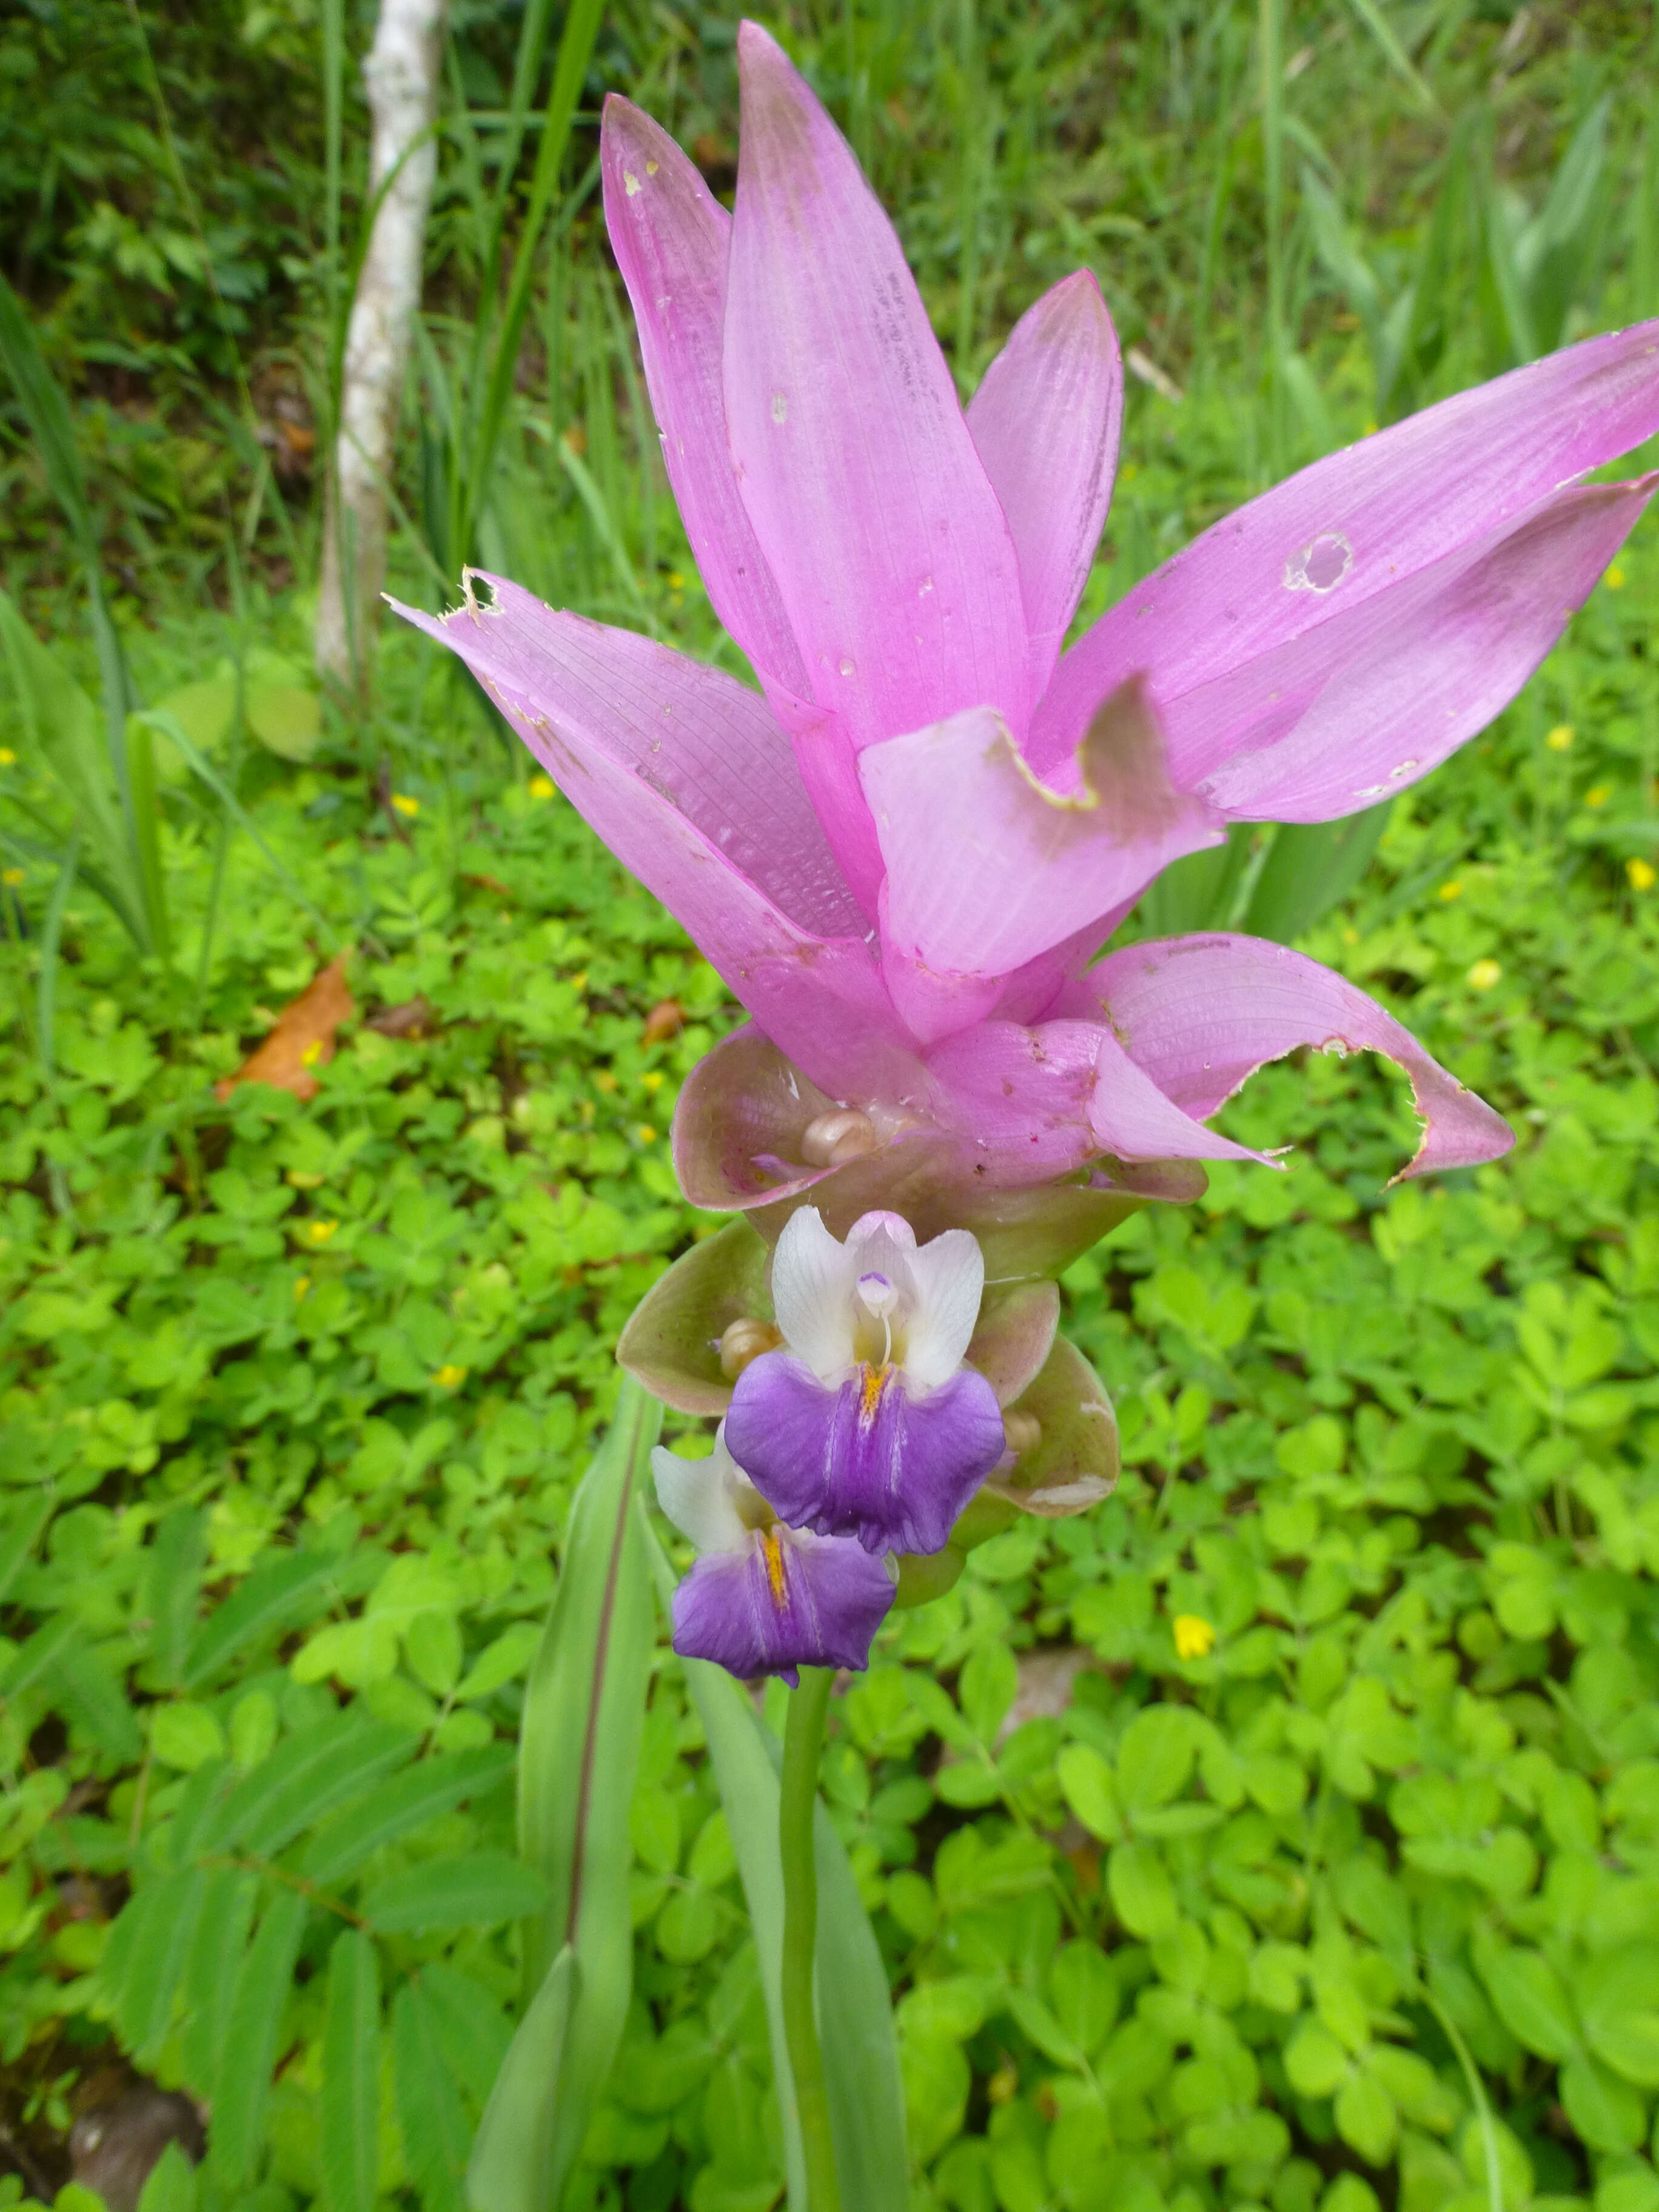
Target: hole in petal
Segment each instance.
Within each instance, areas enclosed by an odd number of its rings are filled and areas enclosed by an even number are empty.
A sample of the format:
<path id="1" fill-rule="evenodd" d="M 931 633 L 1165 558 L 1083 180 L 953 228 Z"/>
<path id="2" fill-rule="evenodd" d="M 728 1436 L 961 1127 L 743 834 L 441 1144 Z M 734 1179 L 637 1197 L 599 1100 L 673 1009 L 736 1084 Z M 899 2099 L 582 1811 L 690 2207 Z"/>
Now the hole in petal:
<path id="1" fill-rule="evenodd" d="M 1294 591 L 1305 590 L 1322 594 L 1333 591 L 1346 577 L 1352 565 L 1352 549 L 1348 540 L 1340 532 L 1323 532 L 1285 562 L 1283 580 L 1285 588 Z"/>

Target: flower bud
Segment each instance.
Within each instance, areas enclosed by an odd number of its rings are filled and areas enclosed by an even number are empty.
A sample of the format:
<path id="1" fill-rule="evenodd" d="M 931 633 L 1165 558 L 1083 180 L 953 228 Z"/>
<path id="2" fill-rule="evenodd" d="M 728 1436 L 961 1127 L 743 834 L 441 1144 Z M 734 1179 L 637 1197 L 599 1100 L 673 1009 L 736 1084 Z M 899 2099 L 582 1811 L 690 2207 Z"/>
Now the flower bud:
<path id="1" fill-rule="evenodd" d="M 721 1371 L 727 1380 L 735 1381 L 755 1359 L 779 1346 L 783 1341 L 781 1331 L 773 1324 L 751 1316 L 744 1316 L 730 1323 L 720 1336 L 719 1355 Z"/>
<path id="2" fill-rule="evenodd" d="M 807 1164 L 817 1167 L 836 1167 L 874 1151 L 878 1139 L 872 1118 L 858 1109 L 842 1108 L 817 1115 L 808 1124 L 800 1139 L 800 1156 Z"/>
<path id="3" fill-rule="evenodd" d="M 1042 1438 L 1041 1423 L 1033 1413 L 1015 1409 L 1004 1412 L 1003 1425 L 1008 1447 L 1017 1458 L 1024 1456 L 1036 1449 Z"/>

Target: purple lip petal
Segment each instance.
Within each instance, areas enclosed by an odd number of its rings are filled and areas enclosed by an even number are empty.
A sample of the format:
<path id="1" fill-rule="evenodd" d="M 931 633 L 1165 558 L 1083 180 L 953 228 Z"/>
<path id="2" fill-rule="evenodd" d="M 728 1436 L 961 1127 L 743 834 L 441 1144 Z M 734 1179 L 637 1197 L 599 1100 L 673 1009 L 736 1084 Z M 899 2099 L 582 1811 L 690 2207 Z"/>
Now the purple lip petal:
<path id="1" fill-rule="evenodd" d="M 673 1648 L 683 1656 L 710 1659 L 743 1680 L 775 1672 L 793 1684 L 799 1664 L 864 1668 L 872 1641 L 891 1605 L 894 1587 L 883 1562 L 850 1541 L 778 1530 L 739 1553 L 711 1553 L 697 1560 L 675 1589 Z"/>
<path id="2" fill-rule="evenodd" d="M 924 1396 L 911 1399 L 897 1375 L 860 1369 L 836 1389 L 827 1389 L 793 1355 L 781 1352 L 763 1355 L 741 1375 L 726 1421 L 726 1440 L 732 1455 L 783 1520 L 825 1535 L 854 1534 L 866 1550 L 931 1553 L 942 1548 L 960 1511 L 1006 1449 L 1006 1437 L 994 1394 L 986 1378 L 968 1369 Z"/>

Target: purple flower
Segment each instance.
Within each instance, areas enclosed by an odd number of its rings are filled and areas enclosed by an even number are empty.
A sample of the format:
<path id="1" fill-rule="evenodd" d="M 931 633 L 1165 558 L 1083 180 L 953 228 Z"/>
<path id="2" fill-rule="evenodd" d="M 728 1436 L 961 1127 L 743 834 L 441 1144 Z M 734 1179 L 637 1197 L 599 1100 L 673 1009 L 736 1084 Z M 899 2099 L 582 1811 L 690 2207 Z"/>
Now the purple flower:
<path id="1" fill-rule="evenodd" d="M 985 1271 L 979 1245 L 969 1231 L 950 1229 L 920 1248 L 909 1224 L 893 1212 L 870 1212 L 854 1224 L 843 1244 L 826 1229 L 816 1208 L 801 1206 L 783 1228 L 772 1261 L 772 1302 L 785 1348 L 763 1354 L 739 1375 L 726 1424 L 731 1451 L 784 1522 L 830 1538 L 853 1534 L 870 1552 L 939 1553 L 959 1515 L 1007 1449 L 1002 1418 L 991 1382 L 963 1364 L 980 1312 Z"/>
<path id="2" fill-rule="evenodd" d="M 659 1500 L 665 1513 L 696 1547 L 700 1557 L 674 1591 L 672 1648 L 683 1656 L 712 1660 L 743 1680 L 775 1672 L 793 1685 L 799 1664 L 864 1668 L 873 1635 L 892 1604 L 895 1585 L 884 1565 L 853 1542 L 792 1528 L 780 1521 L 726 1450 L 723 1424 L 711 1458 L 689 1462 L 660 1447 L 651 1455 Z"/>
<path id="3" fill-rule="evenodd" d="M 1511 1134 L 1364 993 L 1296 953 L 1231 934 L 1145 944 L 1090 969 L 1089 960 L 1150 881 L 1174 859 L 1219 841 L 1230 822 L 1329 820 L 1408 787 L 1489 721 L 1541 661 L 1646 504 L 1656 478 L 1587 485 L 1584 475 L 1659 430 L 1659 322 L 1591 340 L 1452 399 L 1317 463 L 1213 527 L 1129 593 L 1061 656 L 1109 503 L 1122 399 L 1117 343 L 1095 279 L 1083 270 L 1052 288 L 1019 322 L 964 414 L 894 232 L 823 110 L 768 34 L 749 23 L 738 33 L 743 133 L 735 215 L 728 217 L 672 140 L 623 100 L 606 103 L 603 149 L 607 222 L 633 304 L 667 469 L 713 605 L 755 668 L 763 696 L 644 639 L 550 611 L 506 581 L 444 619 L 410 617 L 463 656 L 592 827 L 681 920 L 779 1051 L 830 1100 L 863 1109 L 875 1129 L 932 1130 L 981 1190 L 1050 1182 L 1106 1153 L 1122 1162 L 1243 1156 L 1202 1123 L 1256 1066 L 1302 1045 L 1381 1049 L 1408 1070 L 1427 1133 L 1409 1173 L 1498 1157 Z"/>

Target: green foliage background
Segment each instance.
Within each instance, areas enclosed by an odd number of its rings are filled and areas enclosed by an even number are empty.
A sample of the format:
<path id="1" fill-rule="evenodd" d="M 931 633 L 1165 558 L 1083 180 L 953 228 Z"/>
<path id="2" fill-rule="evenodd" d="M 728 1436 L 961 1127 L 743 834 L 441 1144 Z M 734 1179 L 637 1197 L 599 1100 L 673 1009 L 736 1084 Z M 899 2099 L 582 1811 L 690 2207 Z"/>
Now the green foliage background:
<path id="1" fill-rule="evenodd" d="M 1415 1135 L 1401 1086 L 1375 1065 L 1316 1056 L 1264 1072 L 1224 1125 L 1255 1144 L 1295 1144 L 1283 1175 L 1221 1169 L 1201 1205 L 1139 1217 L 1066 1279 L 1069 1323 L 1118 1403 L 1127 1472 L 1116 1498 L 1080 1520 L 1029 1522 L 974 1553 L 963 1583 L 881 1638 L 870 1674 L 840 1698 L 824 1784 L 892 1971 L 916 2159 L 914 2201 L 951 2212 L 1654 2212 L 1659 2085 L 1659 568 L 1650 524 L 1521 702 L 1457 762 L 1397 803 L 1361 889 L 1307 947 L 1376 993 L 1516 1122 L 1498 1166 L 1386 1192 Z M 56 986 L 53 1069 L 35 1029 L 43 874 L 4 892 L 15 1027 L 0 1058 L 0 2081 L 11 2141 L 52 2185 L 76 2087 L 113 2049 L 213 2105 L 201 2175 L 170 2160 L 145 2212 L 448 2209 L 518 1998 L 518 1925 L 540 1893 L 514 1854 L 510 1746 L 573 1490 L 616 1384 L 610 1348 L 629 1310 L 671 1256 L 713 1225 L 679 1201 L 665 1155 L 677 1085 L 736 1011 L 678 933 L 509 757 L 476 701 L 417 639 L 389 637 L 372 721 L 331 710 L 319 750 L 296 765 L 232 737 L 220 756 L 285 873 L 240 835 L 214 891 L 218 830 L 179 785 L 167 799 L 173 964 L 137 961 L 106 909 L 72 893 Z M 782 26 L 868 157 L 970 381 L 1000 329 L 1054 276 L 1089 261 L 1127 342 L 1189 388 L 1178 404 L 1131 383 L 1125 469 L 1090 605 L 1103 604 L 1270 471 L 1361 431 L 1378 410 L 1358 304 L 1320 258 L 1310 200 L 1285 225 L 1288 367 L 1263 356 L 1265 245 L 1250 11 L 895 9 Z M 223 268 L 258 266 L 229 322 L 175 255 L 160 276 L 118 252 L 105 204 L 166 258 L 191 221 L 118 10 L 41 6 L 0 47 L 16 130 L 0 179 L 54 357 L 77 392 L 140 690 L 161 698 L 257 651 L 304 665 L 313 513 L 214 423 L 238 420 L 231 341 L 260 374 L 314 375 L 319 270 L 315 26 L 297 7 L 165 19 L 151 27 L 179 149 L 211 241 L 240 223 Z M 1469 172 L 1519 223 L 1604 89 L 1615 95 L 1569 333 L 1654 308 L 1647 25 L 1631 10 L 1401 8 L 1389 18 L 1437 107 L 1388 65 L 1362 14 L 1293 11 L 1295 159 L 1305 156 L 1392 295 L 1422 273 L 1449 173 L 1455 117 L 1486 130 L 1488 167 Z M 659 1650 L 633 1818 L 636 1991 L 622 2056 L 569 2203 L 759 2212 L 778 2202 L 781 2152 L 736 1863 L 678 1662 Z M 551 253 L 525 396 L 484 523 L 486 550 L 548 596 L 704 652 L 720 645 L 658 472 L 605 258 L 583 205 Z M 588 94 L 615 82 L 653 104 L 721 176 L 735 130 L 728 18 L 617 13 Z M 249 1087 L 212 1096 L 322 957 L 355 946 L 362 1016 L 422 1007 L 392 1035 L 350 1024 L 312 1103 Z M 5 460 L 11 583 L 92 684 L 72 580 L 35 464 L 15 440 Z M 1467 205 L 1444 221 L 1454 273 L 1437 342 L 1425 322 L 1412 403 L 1505 364 L 1482 274 L 1491 240 Z M 430 349 L 464 328 L 470 274 L 462 166 L 452 137 L 434 237 Z M 505 17 L 458 13 L 453 100 L 487 118 L 510 55 Z M 53 802 L 14 715 L 3 789 Z M 1215 1632 L 1207 1656 L 1177 1656 L 1174 1621 Z M 647 1043 L 645 1016 L 672 996 L 680 1034 Z M 592 498 L 556 458 L 579 427 Z M 404 588 L 432 598 L 411 534 Z"/>

